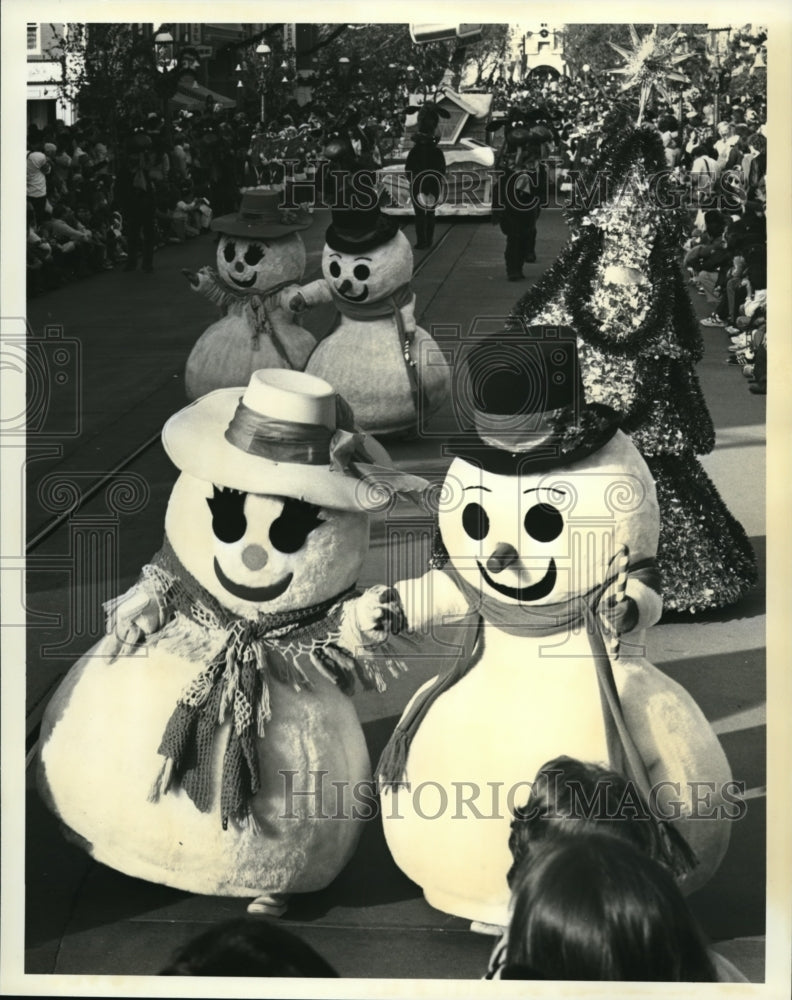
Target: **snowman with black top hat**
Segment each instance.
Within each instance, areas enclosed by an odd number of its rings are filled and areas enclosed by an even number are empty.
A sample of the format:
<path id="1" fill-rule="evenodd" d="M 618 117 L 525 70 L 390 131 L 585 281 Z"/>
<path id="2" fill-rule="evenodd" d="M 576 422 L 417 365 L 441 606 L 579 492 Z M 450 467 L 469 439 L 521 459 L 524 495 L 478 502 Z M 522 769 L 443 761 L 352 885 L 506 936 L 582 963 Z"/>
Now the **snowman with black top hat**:
<path id="1" fill-rule="evenodd" d="M 538 767 L 560 754 L 606 764 L 630 777 L 661 818 L 686 891 L 699 886 L 717 869 L 729 840 L 729 824 L 718 807 L 731 770 L 710 724 L 686 690 L 645 659 L 645 630 L 661 617 L 661 601 L 654 561 L 660 529 L 654 483 L 646 464 L 608 406 L 584 403 L 573 330 L 537 327 L 487 338 L 469 350 L 454 396 L 468 427 L 450 446 L 453 459 L 445 479 L 438 519 L 439 537 L 433 568 L 421 578 L 396 582 L 409 637 L 421 648 L 421 635 L 432 634 L 450 650 L 445 670 L 418 690 L 406 708 L 378 765 L 385 837 L 395 861 L 437 909 L 483 924 L 503 926 L 508 922 L 509 823 L 514 806 L 523 802 Z M 698 781 L 712 790 L 705 810 L 697 809 Z"/>
<path id="2" fill-rule="evenodd" d="M 68 833 L 97 860 L 126 874 L 195 893 L 252 898 L 250 913 L 279 915 L 291 894 L 319 890 L 331 882 L 352 856 L 365 814 L 358 808 L 370 777 L 369 755 L 350 694 L 357 678 L 366 686 L 384 687 L 381 673 L 399 670 L 394 660 L 369 661 L 365 649 L 390 598 L 382 587 L 360 594 L 355 585 L 368 550 L 370 513 L 393 493 L 421 491 L 426 482 L 398 472 L 379 443 L 358 429 L 347 403 L 320 379 L 284 368 L 255 372 L 246 386 L 216 390 L 169 418 L 162 435 L 166 451 L 181 472 L 168 501 L 163 548 L 144 566 L 138 583 L 107 606 L 107 634 L 72 667 L 46 708 L 40 734 L 39 790 Z"/>
<path id="3" fill-rule="evenodd" d="M 450 391 L 450 369 L 437 343 L 415 321 L 415 296 L 410 286 L 413 269 L 412 249 L 396 220 L 381 211 L 372 173 L 361 171 L 348 173 L 334 186 L 336 197 L 322 258 L 323 278 L 294 290 L 291 307 L 297 310 L 331 301 L 338 311 L 338 322 L 330 335 L 318 343 L 304 370 L 330 382 L 349 401 L 362 425 L 374 435 L 401 436 L 413 434 L 446 402 Z"/>
<path id="4" fill-rule="evenodd" d="M 249 189 L 243 192 L 239 211 L 212 220 L 211 229 L 219 234 L 216 255 L 216 268 L 207 266 L 195 273 L 184 271 L 193 288 L 221 307 L 223 315 L 206 329 L 194 346 L 187 360 L 185 380 L 188 399 L 194 399 L 216 389 L 246 384 L 254 370 L 266 368 L 287 368 L 302 370 L 316 342 L 290 307 L 288 288 L 303 278 L 306 262 L 306 251 L 300 233 L 311 225 L 312 218 L 302 207 L 285 207 L 283 188 L 276 186 Z"/>

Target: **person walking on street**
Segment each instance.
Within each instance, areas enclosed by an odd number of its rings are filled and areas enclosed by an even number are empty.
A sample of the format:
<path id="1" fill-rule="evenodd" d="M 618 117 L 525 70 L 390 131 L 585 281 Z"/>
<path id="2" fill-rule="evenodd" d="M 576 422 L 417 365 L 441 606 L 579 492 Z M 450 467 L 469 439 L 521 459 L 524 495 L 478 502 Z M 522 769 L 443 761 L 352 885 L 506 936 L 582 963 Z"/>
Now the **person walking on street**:
<path id="1" fill-rule="evenodd" d="M 524 279 L 523 264 L 536 262 L 535 245 L 538 219 L 543 195 L 547 189 L 547 174 L 541 159 L 541 141 L 528 130 L 520 127 L 512 130 L 507 139 L 496 170 L 494 189 L 493 214 L 506 238 L 505 258 L 507 278 L 510 282 Z"/>
<path id="2" fill-rule="evenodd" d="M 436 211 L 443 191 L 446 166 L 444 154 L 438 147 L 439 137 L 436 132 L 440 117 L 448 118 L 448 112 L 434 103 L 427 102 L 418 109 L 418 131 L 413 137 L 414 146 L 408 155 L 405 166 L 405 171 L 410 187 L 410 194 L 415 216 L 416 238 L 415 249 L 429 249 L 433 242 Z M 415 110 L 409 107 L 408 112 Z"/>

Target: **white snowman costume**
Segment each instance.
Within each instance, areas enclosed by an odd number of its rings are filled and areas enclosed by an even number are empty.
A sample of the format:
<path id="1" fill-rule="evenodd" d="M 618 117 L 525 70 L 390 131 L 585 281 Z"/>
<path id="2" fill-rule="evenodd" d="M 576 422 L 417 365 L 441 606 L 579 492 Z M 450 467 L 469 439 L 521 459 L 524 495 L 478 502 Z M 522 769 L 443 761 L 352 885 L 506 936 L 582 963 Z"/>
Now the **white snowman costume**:
<path id="1" fill-rule="evenodd" d="M 535 341 L 515 359 L 513 372 L 496 374 L 484 409 L 474 411 L 475 439 L 461 442 L 446 477 L 438 528 L 449 562 L 419 579 L 396 583 L 409 629 L 419 637 L 429 627 L 451 644 L 453 667 L 421 688 L 407 707 L 379 765 L 385 838 L 396 862 L 437 909 L 479 922 L 504 926 L 508 923 L 509 824 L 514 806 L 523 804 L 539 766 L 559 755 L 608 764 L 633 778 L 661 819 L 674 820 L 699 861 L 682 886 L 693 890 L 710 876 L 723 857 L 730 837 L 727 819 L 689 818 L 697 792 L 691 781 L 715 782 L 705 812 L 717 814 L 720 790 L 731 777 L 728 762 L 709 723 L 688 693 L 644 658 L 644 629 L 659 619 L 662 605 L 651 570 L 659 532 L 658 509 L 650 471 L 629 438 L 616 428 L 614 412 L 594 403 L 572 418 L 560 391 L 541 413 L 528 402 L 509 411 L 513 386 L 524 393 L 546 376 L 574 386 L 567 364 L 575 356 L 574 333 L 566 344 L 552 339 L 537 369 L 530 354 L 541 350 Z M 471 362 L 470 370 L 486 374 L 487 356 L 500 360 L 521 350 L 492 343 Z"/>
<path id="2" fill-rule="evenodd" d="M 320 341 L 307 362 L 305 370 L 330 382 L 349 402 L 362 426 L 379 437 L 414 434 L 443 404 L 450 394 L 450 369 L 436 341 L 415 322 L 415 297 L 409 285 L 413 270 L 412 248 L 395 220 L 382 214 L 376 205 L 370 209 L 350 207 L 333 207 L 333 223 L 328 227 L 322 261 L 323 278 L 296 290 L 291 306 L 299 308 L 332 301 L 340 314 L 337 326 L 329 336 Z"/>
<path id="3" fill-rule="evenodd" d="M 365 646 L 363 606 L 354 585 L 369 546 L 369 506 L 383 496 L 370 486 L 381 472 L 391 489 L 423 487 L 423 480 L 399 475 L 378 443 L 355 429 L 349 409 L 327 384 L 303 373 L 272 369 L 254 373 L 247 388 L 217 390 L 173 416 L 162 431 L 165 449 L 182 472 L 174 487 L 165 519 L 165 544 L 133 588 L 109 607 L 108 632 L 68 673 L 46 710 L 40 733 L 39 789 L 50 807 L 92 857 L 127 874 L 196 893 L 255 897 L 254 912 L 282 913 L 286 894 L 323 889 L 351 858 L 361 829 L 354 807 L 361 783 L 371 779 L 368 752 L 349 692 L 358 676 L 365 684 L 382 684 L 377 665 L 352 656 Z"/>
<path id="4" fill-rule="evenodd" d="M 243 193 L 239 212 L 212 220 L 211 228 L 220 234 L 216 256 L 216 268 L 204 267 L 196 274 L 187 273 L 193 287 L 223 309 L 223 316 L 208 327 L 195 344 L 188 358 L 185 374 L 186 393 L 189 399 L 195 399 L 215 389 L 246 385 L 255 370 L 266 368 L 290 368 L 301 371 L 316 343 L 311 333 L 303 328 L 298 317 L 290 307 L 288 288 L 303 278 L 306 262 L 306 250 L 299 232 L 311 225 L 312 219 L 303 209 L 282 208 L 283 193 L 281 188 L 251 188 Z"/>

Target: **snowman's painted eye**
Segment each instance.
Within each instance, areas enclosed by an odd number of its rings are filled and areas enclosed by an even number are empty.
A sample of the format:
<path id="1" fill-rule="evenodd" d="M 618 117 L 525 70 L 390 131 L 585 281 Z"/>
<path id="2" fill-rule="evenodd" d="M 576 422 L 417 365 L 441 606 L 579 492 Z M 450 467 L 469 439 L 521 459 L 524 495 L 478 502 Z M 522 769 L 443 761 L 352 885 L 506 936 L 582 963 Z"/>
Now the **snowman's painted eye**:
<path id="1" fill-rule="evenodd" d="M 366 280 L 370 275 L 370 270 L 368 266 L 364 264 L 359 264 L 353 269 L 353 274 L 355 278 L 361 281 Z"/>
<path id="2" fill-rule="evenodd" d="M 309 533 L 323 522 L 319 515 L 320 507 L 300 500 L 286 497 L 284 501 L 283 510 L 270 527 L 269 534 L 270 541 L 275 548 L 282 553 L 289 554 L 296 552 L 304 545 Z"/>
<path id="3" fill-rule="evenodd" d="M 226 261 L 230 263 L 234 260 L 236 253 L 236 247 L 234 241 L 230 241 L 225 244 L 223 251 L 223 255 Z"/>
<path id="4" fill-rule="evenodd" d="M 524 527 L 529 536 L 540 542 L 549 542 L 554 540 L 561 534 L 564 524 L 563 515 L 554 507 L 543 502 L 532 506 L 527 512 L 524 519 Z"/>
<path id="5" fill-rule="evenodd" d="M 261 259 L 265 256 L 265 250 L 258 244 L 255 243 L 250 245 L 245 253 L 244 258 L 245 262 L 250 266 L 254 266 L 259 263 Z"/>
<path id="6" fill-rule="evenodd" d="M 462 518 L 463 527 L 468 536 L 475 540 L 481 540 L 487 536 L 489 529 L 489 519 L 487 514 L 483 507 L 477 503 L 473 502 L 466 505 L 463 511 Z"/>
<path id="7" fill-rule="evenodd" d="M 247 495 L 246 493 L 226 488 L 219 489 L 213 485 L 213 498 L 207 498 L 207 502 L 212 514 L 212 529 L 215 535 L 221 542 L 228 543 L 236 542 L 244 536 L 248 524 L 244 515 L 244 506 Z"/>
<path id="8" fill-rule="evenodd" d="M 333 260 L 329 265 L 329 269 L 331 276 L 336 277 L 340 276 L 341 270 L 340 266 L 337 261 Z"/>

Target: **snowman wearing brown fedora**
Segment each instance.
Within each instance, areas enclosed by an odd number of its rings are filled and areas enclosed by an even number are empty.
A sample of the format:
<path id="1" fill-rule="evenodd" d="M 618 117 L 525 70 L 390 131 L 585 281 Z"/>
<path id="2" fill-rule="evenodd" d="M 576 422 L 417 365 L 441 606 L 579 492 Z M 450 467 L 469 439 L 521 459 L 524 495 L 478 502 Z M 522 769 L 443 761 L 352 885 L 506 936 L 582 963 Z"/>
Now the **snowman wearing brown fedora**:
<path id="1" fill-rule="evenodd" d="M 195 290 L 205 295 L 222 309 L 223 315 L 206 329 L 194 346 L 188 358 L 185 374 L 186 393 L 190 400 L 216 389 L 247 384 L 253 371 L 265 368 L 287 368 L 302 370 L 316 342 L 289 306 L 287 288 L 302 279 L 306 263 L 306 250 L 299 233 L 310 226 L 312 218 L 303 208 L 283 207 L 283 189 L 277 187 L 261 187 L 244 190 L 239 211 L 213 220 L 210 228 L 220 234 L 216 254 L 216 268 L 206 266 L 197 273 L 185 272 Z"/>
<path id="2" fill-rule="evenodd" d="M 654 562 L 659 534 L 658 506 L 652 474 L 608 406 L 584 402 L 572 329 L 539 327 L 486 339 L 470 350 L 459 384 L 459 398 L 466 401 L 464 433 L 449 441 L 453 458 L 445 479 L 435 566 L 421 578 L 396 582 L 410 634 L 435 637 L 446 649 L 446 669 L 415 692 L 378 764 L 385 838 L 396 862 L 435 908 L 483 924 L 508 924 L 509 823 L 515 804 L 523 804 L 539 766 L 560 755 L 606 764 L 629 777 L 659 818 L 683 886 L 688 892 L 704 882 L 718 866 L 729 841 L 729 823 L 721 806 L 731 777 L 728 762 L 713 729 L 687 691 L 645 659 L 645 630 L 660 618 L 661 600 Z M 705 809 L 697 799 L 702 781 L 709 789 Z"/>
<path id="3" fill-rule="evenodd" d="M 339 315 L 334 331 L 316 346 L 304 370 L 329 381 L 351 404 L 362 426 L 377 436 L 400 436 L 414 434 L 443 404 L 450 394 L 450 369 L 436 342 L 415 321 L 415 296 L 409 284 L 413 271 L 412 247 L 394 219 L 381 212 L 373 185 L 364 185 L 365 171 L 349 174 L 340 185 L 322 256 L 322 278 L 295 290 L 290 305 L 297 310 L 323 302 L 333 302 Z"/>
<path id="4" fill-rule="evenodd" d="M 368 549 L 370 513 L 388 493 L 422 491 L 425 481 L 398 472 L 379 443 L 358 429 L 347 404 L 323 380 L 284 368 L 254 372 L 246 387 L 215 390 L 168 419 L 163 431 L 163 446 L 180 471 L 167 507 L 164 543 L 130 591 L 108 604 L 108 633 L 69 672 L 45 711 L 40 740 L 39 789 L 67 832 L 97 860 L 127 874 L 195 893 L 253 898 L 251 913 L 281 914 L 289 894 L 325 888 L 350 859 L 359 837 L 371 762 L 350 694 L 357 678 L 366 686 L 383 687 L 379 669 L 398 670 L 395 661 L 371 662 L 364 655 L 389 596 L 383 589 L 361 595 L 355 584 Z"/>

